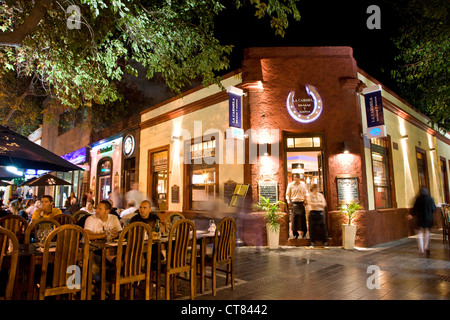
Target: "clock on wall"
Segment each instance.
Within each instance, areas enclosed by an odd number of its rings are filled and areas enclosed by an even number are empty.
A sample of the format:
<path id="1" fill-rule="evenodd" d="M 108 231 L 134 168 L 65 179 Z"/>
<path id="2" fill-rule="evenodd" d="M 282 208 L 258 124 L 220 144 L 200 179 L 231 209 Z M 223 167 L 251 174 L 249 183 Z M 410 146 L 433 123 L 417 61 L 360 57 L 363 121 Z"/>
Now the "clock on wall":
<path id="1" fill-rule="evenodd" d="M 133 136 L 131 135 L 127 135 L 124 140 L 123 147 L 123 154 L 128 157 L 132 155 L 134 151 L 135 147 L 135 140 Z"/>

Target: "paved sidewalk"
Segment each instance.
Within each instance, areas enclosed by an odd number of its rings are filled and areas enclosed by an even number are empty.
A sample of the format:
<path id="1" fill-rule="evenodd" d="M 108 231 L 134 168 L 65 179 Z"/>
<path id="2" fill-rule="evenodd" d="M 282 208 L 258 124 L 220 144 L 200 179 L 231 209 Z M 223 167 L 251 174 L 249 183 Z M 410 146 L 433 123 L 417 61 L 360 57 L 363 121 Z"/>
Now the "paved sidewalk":
<path id="1" fill-rule="evenodd" d="M 330 247 L 326 249 L 311 249 L 303 247 L 290 247 L 284 246 L 277 250 L 270 250 L 266 248 L 250 247 L 237 248 L 235 273 L 237 286 L 233 292 L 229 286 L 225 286 L 224 278 L 219 276 L 217 297 L 213 297 L 210 292 L 211 280 L 207 278 L 207 293 L 197 296 L 195 300 L 298 300 L 302 299 L 327 300 L 450 300 L 450 257 L 448 244 L 442 244 L 442 233 L 432 233 L 430 258 L 419 257 L 415 236 L 372 248 L 358 248 L 354 250 L 345 250 L 339 247 Z M 367 272 L 369 267 L 379 270 Z"/>

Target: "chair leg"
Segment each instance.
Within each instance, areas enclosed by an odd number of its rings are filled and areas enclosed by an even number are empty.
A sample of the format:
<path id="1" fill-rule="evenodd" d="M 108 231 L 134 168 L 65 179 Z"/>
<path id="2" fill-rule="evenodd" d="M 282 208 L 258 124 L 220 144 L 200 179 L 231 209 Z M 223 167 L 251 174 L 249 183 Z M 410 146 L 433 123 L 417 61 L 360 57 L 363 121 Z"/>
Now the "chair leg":
<path id="1" fill-rule="evenodd" d="M 235 288 L 235 284 L 234 271 L 234 263 L 233 259 L 230 263 L 230 268 L 231 284 L 232 290 L 236 289 Z"/>
<path id="2" fill-rule="evenodd" d="M 217 272 L 216 273 L 216 268 L 214 265 L 212 268 L 212 290 L 213 296 L 216 296 L 216 274 Z"/>
<path id="3" fill-rule="evenodd" d="M 165 279 L 165 294 L 166 300 L 170 300 L 170 274 L 167 274 L 166 272 Z"/>
<path id="4" fill-rule="evenodd" d="M 193 300 L 195 299 L 196 283 L 196 273 L 195 268 L 191 268 L 190 277 L 191 277 L 190 282 L 190 287 L 191 291 L 190 292 L 191 296 L 191 300 Z"/>

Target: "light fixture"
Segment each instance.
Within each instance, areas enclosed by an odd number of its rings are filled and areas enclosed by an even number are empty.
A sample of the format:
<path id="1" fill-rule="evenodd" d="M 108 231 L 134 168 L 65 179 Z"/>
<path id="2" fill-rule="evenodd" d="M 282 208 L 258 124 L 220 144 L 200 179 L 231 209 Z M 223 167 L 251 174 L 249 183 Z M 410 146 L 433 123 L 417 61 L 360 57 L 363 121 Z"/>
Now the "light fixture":
<path id="1" fill-rule="evenodd" d="M 181 140 L 182 137 L 180 136 L 172 136 L 171 138 L 171 142 L 177 141 Z"/>
<path id="2" fill-rule="evenodd" d="M 408 139 L 408 135 L 404 135 L 400 138 L 403 140 L 407 140 Z"/>
<path id="3" fill-rule="evenodd" d="M 437 149 L 434 148 L 430 148 L 430 151 L 435 151 Z"/>
<path id="4" fill-rule="evenodd" d="M 349 152 L 349 145 L 348 141 L 343 141 L 342 144 L 342 151 L 344 154 L 348 154 Z"/>
<path id="5" fill-rule="evenodd" d="M 270 156 L 271 152 L 270 144 L 268 143 L 261 143 L 260 145 L 259 143 L 260 152 L 259 150 L 259 155 Z"/>

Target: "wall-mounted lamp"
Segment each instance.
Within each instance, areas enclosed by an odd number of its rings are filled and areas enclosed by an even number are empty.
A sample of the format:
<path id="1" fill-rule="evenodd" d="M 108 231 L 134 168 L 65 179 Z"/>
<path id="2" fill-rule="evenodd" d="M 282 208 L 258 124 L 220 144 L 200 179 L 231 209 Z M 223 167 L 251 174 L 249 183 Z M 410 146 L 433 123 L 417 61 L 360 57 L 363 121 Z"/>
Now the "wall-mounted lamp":
<path id="1" fill-rule="evenodd" d="M 408 139 L 408 135 L 404 135 L 400 138 L 403 140 L 407 140 Z"/>
<path id="2" fill-rule="evenodd" d="M 350 149 L 349 150 L 349 145 L 348 141 L 343 141 L 342 144 L 342 153 L 347 154 L 349 153 Z"/>
<path id="3" fill-rule="evenodd" d="M 182 137 L 180 136 L 172 136 L 171 138 L 171 142 L 178 141 L 182 139 Z"/>
<path id="4" fill-rule="evenodd" d="M 259 155 L 270 156 L 271 152 L 271 145 L 268 143 L 262 143 L 260 144 L 259 145 Z"/>
<path id="5" fill-rule="evenodd" d="M 437 149 L 434 148 L 430 148 L 430 151 L 435 151 Z"/>

